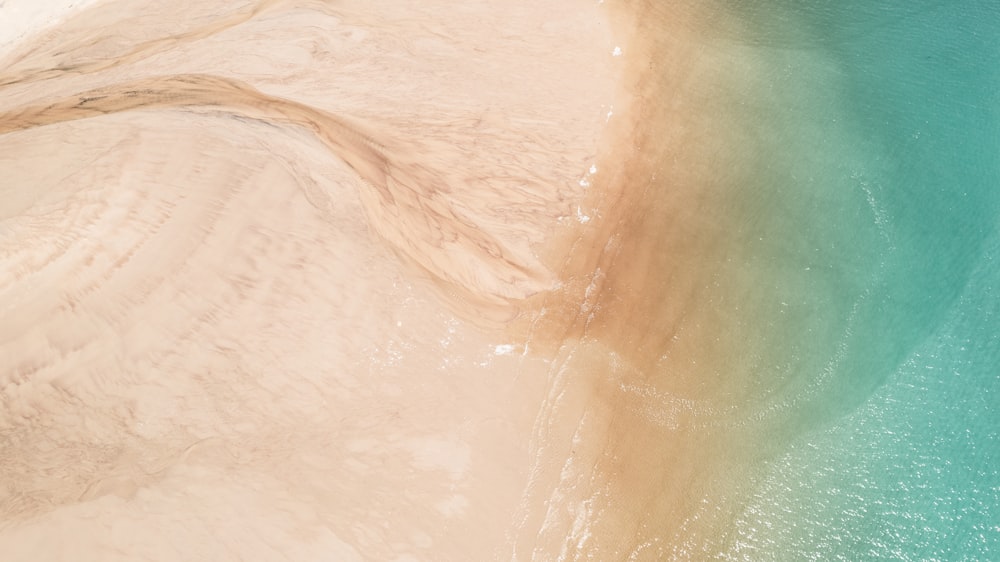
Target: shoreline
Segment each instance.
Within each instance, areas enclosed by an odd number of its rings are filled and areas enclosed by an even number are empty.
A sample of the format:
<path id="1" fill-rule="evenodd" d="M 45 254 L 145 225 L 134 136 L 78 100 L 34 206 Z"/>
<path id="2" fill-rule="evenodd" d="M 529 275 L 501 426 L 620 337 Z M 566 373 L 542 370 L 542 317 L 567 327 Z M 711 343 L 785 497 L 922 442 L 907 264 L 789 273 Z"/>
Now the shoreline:
<path id="1" fill-rule="evenodd" d="M 513 325 L 541 355 L 553 358 L 548 392 L 532 443 L 537 456 L 526 506 L 550 505 L 549 509 L 527 508 L 512 559 L 530 559 L 557 544 L 564 560 L 593 559 L 653 560 L 710 556 L 738 513 L 741 494 L 726 477 L 731 439 L 724 430 L 733 403 L 725 377 L 757 343 L 740 333 L 748 327 L 741 317 L 720 318 L 710 304 L 744 291 L 743 278 L 720 283 L 720 269 L 742 241 L 725 231 L 740 197 L 741 175 L 754 173 L 755 165 L 745 160 L 736 143 L 743 126 L 738 101 L 741 96 L 753 97 L 755 63 L 725 43 L 712 43 L 712 28 L 725 14 L 712 5 L 659 7 L 649 3 L 618 7 L 616 27 L 627 67 L 622 91 L 615 103 L 617 125 L 604 140 L 592 187 L 581 207 L 593 221 L 563 230 L 543 258 L 558 275 L 561 289 L 528 300 L 534 311 Z"/>

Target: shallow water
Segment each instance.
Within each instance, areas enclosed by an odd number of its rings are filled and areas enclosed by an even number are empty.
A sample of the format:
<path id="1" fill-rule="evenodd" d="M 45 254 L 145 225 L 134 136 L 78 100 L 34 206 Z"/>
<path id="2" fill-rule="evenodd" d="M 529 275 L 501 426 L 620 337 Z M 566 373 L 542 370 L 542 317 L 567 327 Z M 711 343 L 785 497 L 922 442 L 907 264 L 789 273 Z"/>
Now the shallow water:
<path id="1" fill-rule="evenodd" d="M 839 169 L 818 175 L 813 191 L 852 191 L 869 202 L 870 213 L 835 214 L 835 222 L 817 233 L 842 247 L 826 263 L 854 264 L 851 278 L 870 280 L 860 297 L 852 302 L 849 323 L 836 335 L 837 360 L 824 375 L 832 382 L 815 393 L 814 426 L 787 426 L 787 448 L 762 465 L 762 482 L 729 539 L 726 556 L 739 559 L 783 558 L 834 559 L 988 559 L 996 556 L 1000 538 L 995 522 L 1000 491 L 998 424 L 992 411 L 1000 384 L 999 341 L 996 334 L 997 230 L 1000 202 L 996 187 L 1000 171 L 1000 74 L 992 62 L 1000 52 L 997 7 L 985 2 L 964 4 L 960 10 L 935 2 L 870 5 L 782 6 L 808 33 L 780 38 L 780 48 L 820 54 L 835 63 L 841 110 L 829 116 L 848 124 L 853 146 L 824 142 L 823 153 L 839 154 Z M 866 229 L 877 231 L 872 243 L 861 246 L 848 242 Z M 815 117 L 799 123 L 821 125 Z M 811 221 L 828 212 L 818 208 Z"/>
<path id="2" fill-rule="evenodd" d="M 608 225 L 592 245 L 571 245 L 570 277 L 587 279 L 571 302 L 584 301 L 571 331 L 583 344 L 561 347 L 564 372 L 559 392 L 589 394 L 590 398 L 551 415 L 577 430 L 561 432 L 567 463 L 551 470 L 559 495 L 587 490 L 551 536 L 570 536 L 571 551 L 600 558 L 843 559 L 989 559 L 997 552 L 998 426 L 990 410 L 1000 383 L 995 328 L 1000 160 L 996 8 L 985 2 L 954 11 L 938 3 L 865 6 L 810 4 L 682 3 L 651 5 L 639 16 L 631 52 L 642 51 L 635 87 L 637 124 L 603 161 L 612 176 L 596 205 Z M 605 443 L 593 460 L 578 460 L 579 436 L 597 434 Z"/>

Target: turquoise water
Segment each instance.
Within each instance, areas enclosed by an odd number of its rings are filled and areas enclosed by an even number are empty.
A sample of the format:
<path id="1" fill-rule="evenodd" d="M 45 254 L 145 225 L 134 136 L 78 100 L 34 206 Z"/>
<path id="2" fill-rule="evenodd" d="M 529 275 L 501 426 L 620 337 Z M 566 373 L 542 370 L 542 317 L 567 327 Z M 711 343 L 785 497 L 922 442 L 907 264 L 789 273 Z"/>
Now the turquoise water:
<path id="1" fill-rule="evenodd" d="M 893 0 L 885 2 L 733 2 L 730 9 L 740 17 L 719 35 L 770 61 L 772 100 L 759 109 L 766 133 L 757 154 L 778 163 L 760 166 L 761 189 L 773 216 L 754 232 L 761 242 L 749 250 L 767 258 L 773 281 L 761 290 L 799 307 L 800 317 L 783 351 L 791 368 L 775 375 L 768 406 L 759 406 L 754 419 L 774 422 L 755 439 L 772 440 L 771 455 L 752 468 L 753 495 L 718 552 L 725 558 L 752 560 L 1000 560 L 1000 221 L 1000 3 L 993 1 L 939 2 Z M 768 242 L 765 233 L 786 233 L 781 242 Z"/>

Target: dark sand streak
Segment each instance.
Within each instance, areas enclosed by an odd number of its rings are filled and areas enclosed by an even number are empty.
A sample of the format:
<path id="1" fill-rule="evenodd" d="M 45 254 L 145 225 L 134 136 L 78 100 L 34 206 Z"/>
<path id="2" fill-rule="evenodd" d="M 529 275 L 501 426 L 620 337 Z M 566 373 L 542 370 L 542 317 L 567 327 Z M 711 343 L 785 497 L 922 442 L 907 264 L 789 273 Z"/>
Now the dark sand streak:
<path id="1" fill-rule="evenodd" d="M 266 122 L 302 127 L 312 132 L 338 157 L 354 170 L 370 189 L 362 189 L 361 196 L 371 225 L 394 249 L 423 268 L 437 279 L 471 294 L 473 286 L 486 304 L 501 306 L 509 299 L 523 298 L 551 287 L 549 272 L 517 260 L 501 242 L 481 229 L 447 198 L 451 180 L 420 162 L 420 152 L 376 140 L 357 126 L 327 112 L 296 102 L 267 95 L 240 81 L 217 76 L 188 74 L 152 78 L 89 91 L 51 103 L 24 107 L 0 114 L 0 135 L 52 124 L 130 111 L 161 109 L 213 110 Z"/>

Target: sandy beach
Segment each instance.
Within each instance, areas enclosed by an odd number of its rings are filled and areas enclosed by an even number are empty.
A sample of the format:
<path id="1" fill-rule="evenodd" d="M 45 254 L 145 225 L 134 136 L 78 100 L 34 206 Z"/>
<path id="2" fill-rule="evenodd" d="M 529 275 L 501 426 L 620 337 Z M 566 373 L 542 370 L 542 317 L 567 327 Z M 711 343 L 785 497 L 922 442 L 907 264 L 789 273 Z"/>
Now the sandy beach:
<path id="1" fill-rule="evenodd" d="M 745 342 L 744 332 L 725 333 L 710 304 L 719 294 L 718 272 L 705 265 L 725 261 L 727 237 L 705 214 L 724 215 L 738 155 L 726 151 L 734 114 L 730 91 L 751 88 L 739 57 L 702 42 L 707 20 L 725 30 L 726 21 L 685 5 L 606 5 L 602 2 L 429 3 L 292 1 L 151 3 L 138 0 L 98 1 L 87 7 L 53 3 L 48 10 L 9 0 L 0 10 L 22 9 L 3 31 L 0 71 L 0 424 L 0 549 L 8 560 L 651 560 L 699 555 L 697 535 L 733 515 L 704 499 L 725 489 L 720 440 L 710 440 L 719 392 L 739 392 L 717 381 L 729 358 L 703 353 L 723 338 Z"/>
<path id="2" fill-rule="evenodd" d="M 507 328 L 528 296 L 556 288 L 559 279 L 537 254 L 556 230 L 587 220 L 580 208 L 617 88 L 613 33 L 603 7 L 586 2 L 475 4 L 381 2 L 110 2 L 64 11 L 65 6 L 7 2 L 10 13 L 0 68 L 0 162 L 3 204 L 0 214 L 0 448 L 0 548 L 6 560 L 480 560 L 506 557 L 520 517 L 541 507 L 524 504 L 533 458 L 532 429 L 545 395 L 552 359 L 526 350 L 527 341 Z"/>

